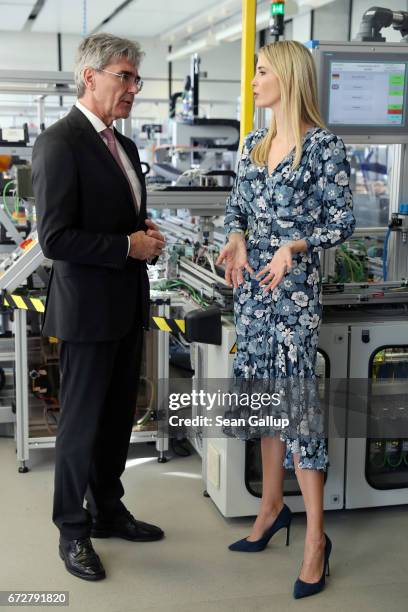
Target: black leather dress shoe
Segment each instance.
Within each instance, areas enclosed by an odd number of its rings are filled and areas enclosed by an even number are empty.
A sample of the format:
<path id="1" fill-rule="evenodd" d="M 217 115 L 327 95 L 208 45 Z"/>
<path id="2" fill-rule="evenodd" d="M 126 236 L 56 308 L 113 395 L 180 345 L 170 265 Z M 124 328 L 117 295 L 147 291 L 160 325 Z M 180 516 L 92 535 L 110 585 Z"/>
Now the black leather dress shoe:
<path id="1" fill-rule="evenodd" d="M 97 519 L 93 518 L 92 522 L 91 537 L 96 538 L 118 537 L 124 539 L 137 542 L 143 542 L 161 540 L 164 536 L 164 532 L 158 527 L 135 519 L 127 510 L 117 515 L 110 521 L 105 521 L 99 518 Z"/>
<path id="2" fill-rule="evenodd" d="M 87 580 L 94 581 L 103 579 L 107 576 L 99 557 L 96 553 L 89 538 L 84 538 L 69 540 L 65 540 L 60 537 L 59 550 L 60 557 L 64 561 L 67 571 L 77 577 Z"/>

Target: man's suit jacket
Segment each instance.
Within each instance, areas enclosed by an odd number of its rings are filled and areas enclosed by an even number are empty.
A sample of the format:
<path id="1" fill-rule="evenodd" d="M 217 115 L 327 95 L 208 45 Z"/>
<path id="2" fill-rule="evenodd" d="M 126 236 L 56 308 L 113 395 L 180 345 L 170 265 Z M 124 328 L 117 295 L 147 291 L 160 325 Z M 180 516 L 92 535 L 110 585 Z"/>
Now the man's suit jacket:
<path id="1" fill-rule="evenodd" d="M 121 338 L 138 322 L 147 328 L 149 319 L 149 284 L 145 262 L 127 257 L 129 233 L 146 229 L 146 188 L 136 144 L 116 131 L 115 135 L 133 164 L 142 188 L 142 197 L 139 214 L 135 209 L 129 183 L 99 134 L 81 111 L 74 106 L 68 115 L 54 124 L 38 137 L 33 150 L 32 169 L 39 239 L 44 255 L 54 261 L 49 284 L 43 334 L 72 342 L 87 342 L 115 340 Z"/>

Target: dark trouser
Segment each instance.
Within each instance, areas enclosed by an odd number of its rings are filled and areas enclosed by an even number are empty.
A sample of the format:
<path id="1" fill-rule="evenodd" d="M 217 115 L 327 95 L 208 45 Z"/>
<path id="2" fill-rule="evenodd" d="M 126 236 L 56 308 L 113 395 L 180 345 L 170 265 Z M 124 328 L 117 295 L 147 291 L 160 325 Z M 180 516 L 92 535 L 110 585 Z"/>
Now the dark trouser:
<path id="1" fill-rule="evenodd" d="M 56 441 L 56 457 L 53 520 L 64 539 L 73 539 L 90 536 L 91 514 L 108 519 L 123 508 L 121 501 L 124 491 L 120 478 L 125 468 L 135 409 L 143 343 L 143 329 L 138 327 L 119 341 L 87 343 L 74 343 L 62 341 L 60 354 L 61 386 L 60 394 L 61 412 Z M 85 493 L 90 512 L 83 507 Z"/>

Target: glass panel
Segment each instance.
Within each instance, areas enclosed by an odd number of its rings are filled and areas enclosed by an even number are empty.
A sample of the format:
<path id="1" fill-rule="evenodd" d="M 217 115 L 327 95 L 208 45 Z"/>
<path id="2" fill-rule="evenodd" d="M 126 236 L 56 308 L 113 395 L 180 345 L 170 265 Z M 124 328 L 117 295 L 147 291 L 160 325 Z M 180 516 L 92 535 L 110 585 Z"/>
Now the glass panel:
<path id="1" fill-rule="evenodd" d="M 353 194 L 354 211 L 357 228 L 384 227 L 388 226 L 389 208 L 389 178 L 390 150 L 389 145 L 347 145 L 347 154 L 351 168 L 351 187 Z"/>
<path id="2" fill-rule="evenodd" d="M 383 490 L 408 487 L 408 439 L 401 438 L 389 439 L 372 438 L 367 439 L 365 473 L 367 481 L 372 488 Z M 372 359 L 370 375 L 371 379 L 391 379 L 395 380 L 399 378 L 406 379 L 408 375 L 408 346 L 394 346 L 383 348 L 375 353 Z"/>
<path id="3" fill-rule="evenodd" d="M 343 244 L 336 248 L 335 265 L 335 273 L 333 282 L 338 283 L 379 282 L 383 280 L 383 265 L 384 243 L 385 229 L 384 236 L 371 236 L 357 237 L 349 239 L 346 244 Z"/>
<path id="4" fill-rule="evenodd" d="M 246 441 L 245 471 L 245 481 L 248 492 L 257 497 L 262 497 L 262 472 L 261 449 L 261 444 L 259 439 L 255 440 Z M 329 376 L 329 367 L 328 358 L 318 350 L 316 362 L 316 374 L 319 379 L 319 393 L 321 400 L 324 396 L 325 388 L 325 381 Z M 286 470 L 284 484 L 284 495 L 300 495 L 300 490 L 294 470 Z M 327 471 L 325 474 L 325 482 L 327 477 Z"/>
<path id="5" fill-rule="evenodd" d="M 351 177 L 350 184 L 353 194 L 353 209 L 356 220 L 356 230 L 365 229 L 363 237 L 356 235 L 337 247 L 335 257 L 335 263 L 329 275 L 331 282 L 339 283 L 381 282 L 383 278 L 383 266 L 384 244 L 390 214 L 389 210 L 390 200 L 389 170 L 392 162 L 390 145 L 347 145 L 347 154 L 351 168 Z M 377 229 L 370 234 L 370 228 Z M 385 228 L 380 233 L 377 228 Z"/>

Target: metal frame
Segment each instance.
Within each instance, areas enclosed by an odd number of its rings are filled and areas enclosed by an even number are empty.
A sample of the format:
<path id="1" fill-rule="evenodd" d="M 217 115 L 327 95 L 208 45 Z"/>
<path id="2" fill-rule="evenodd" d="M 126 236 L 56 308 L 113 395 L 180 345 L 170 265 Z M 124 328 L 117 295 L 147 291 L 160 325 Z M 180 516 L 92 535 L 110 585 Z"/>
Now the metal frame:
<path id="1" fill-rule="evenodd" d="M 181 209 L 189 209 L 193 215 L 206 216 L 213 216 L 224 215 L 225 211 L 225 201 L 231 192 L 222 190 L 197 189 L 185 190 L 172 189 L 170 190 L 162 189 L 160 190 L 148 190 L 147 195 L 147 204 L 149 208 L 161 210 L 166 209 L 176 210 Z"/>
<path id="2" fill-rule="evenodd" d="M 325 53 L 335 53 L 362 54 L 364 58 L 355 60 L 365 62 L 364 55 L 374 58 L 389 55 L 393 61 L 405 61 L 408 45 L 404 43 L 394 43 L 390 42 L 384 43 L 353 41 L 323 41 L 316 44 L 312 40 L 309 45 L 316 63 L 316 70 L 319 86 L 326 81 L 325 64 Z M 387 132 L 386 127 L 368 126 L 362 126 L 363 131 L 366 127 L 367 134 L 363 136 L 357 132 L 362 129 L 359 125 L 330 125 L 326 119 L 327 126 L 344 139 L 347 144 L 391 144 L 408 142 L 408 132 L 407 123 L 399 129 L 395 127 L 395 133 Z M 327 91 L 320 87 L 319 98 L 320 106 L 323 112 L 328 106 Z"/>
<path id="3" fill-rule="evenodd" d="M 13 263 L 4 273 L 0 278 L 0 290 L 5 290 L 12 292 L 24 283 L 28 277 L 38 269 L 43 263 L 45 259 L 37 238 L 36 232 L 29 235 L 36 243 L 26 251 L 19 248 L 17 250 L 21 252 Z"/>
<path id="4" fill-rule="evenodd" d="M 370 355 L 374 353 L 377 348 L 386 344 L 391 346 L 408 344 L 408 332 L 404 314 L 399 320 L 382 316 L 364 318 L 364 312 L 359 321 L 350 324 L 350 372 L 355 379 L 368 377 L 368 365 Z M 367 438 L 350 437 L 347 441 L 346 465 L 345 508 L 350 509 L 358 508 L 408 504 L 408 487 L 400 488 L 396 487 L 384 490 L 373 488 L 368 482 L 365 475 L 366 452 Z M 362 330 L 369 330 L 370 338 L 369 343 L 363 343 L 362 338 Z M 353 414 L 348 420 L 351 427 L 350 418 L 360 423 L 361 415 Z"/>
<path id="5" fill-rule="evenodd" d="M 20 309 L 15 309 L 15 356 L 16 378 L 16 411 L 15 434 L 17 461 L 19 465 L 18 472 L 23 473 L 28 472 L 27 464 L 29 457 L 30 450 L 42 448 L 55 448 L 55 436 L 29 437 L 29 430 L 28 368 L 27 331 L 27 311 Z M 168 449 L 168 438 L 160 431 L 144 431 L 140 432 L 132 432 L 130 443 L 138 443 L 155 441 L 160 463 L 166 461 L 165 453 Z M 169 337 L 166 332 L 158 331 L 158 353 L 159 357 L 158 370 L 161 378 L 167 378 L 169 374 Z M 167 304 L 161 304 L 158 309 L 158 316 L 169 317 L 171 307 Z"/>
<path id="6" fill-rule="evenodd" d="M 18 231 L 8 215 L 2 207 L 0 207 L 0 224 L 2 224 L 8 234 L 14 241 L 18 245 L 24 240 L 24 236 L 18 232 Z M 6 198 L 9 200 L 11 198 Z M 9 204 L 9 202 L 6 203 Z"/>
<path id="7" fill-rule="evenodd" d="M 28 390 L 27 335 L 26 331 L 27 321 L 27 314 L 25 310 L 15 310 L 15 354 L 16 376 L 16 422 L 15 426 L 16 432 L 16 439 L 17 461 L 20 463 L 19 472 L 23 473 L 28 471 L 26 465 L 29 455 L 29 419 Z"/>
<path id="8" fill-rule="evenodd" d="M 165 453 L 168 449 L 168 439 L 159 428 L 158 431 L 132 432 L 130 443 L 156 441 L 156 449 L 159 454 L 159 462 L 166 462 Z M 168 333 L 161 331 L 157 331 L 158 337 L 158 378 L 167 379 L 169 375 L 169 337 Z M 157 316 L 170 318 L 170 304 L 159 304 Z M 162 398 L 159 397 L 157 403 L 158 406 L 162 405 Z M 159 390 L 163 391 L 163 385 L 159 385 Z"/>

